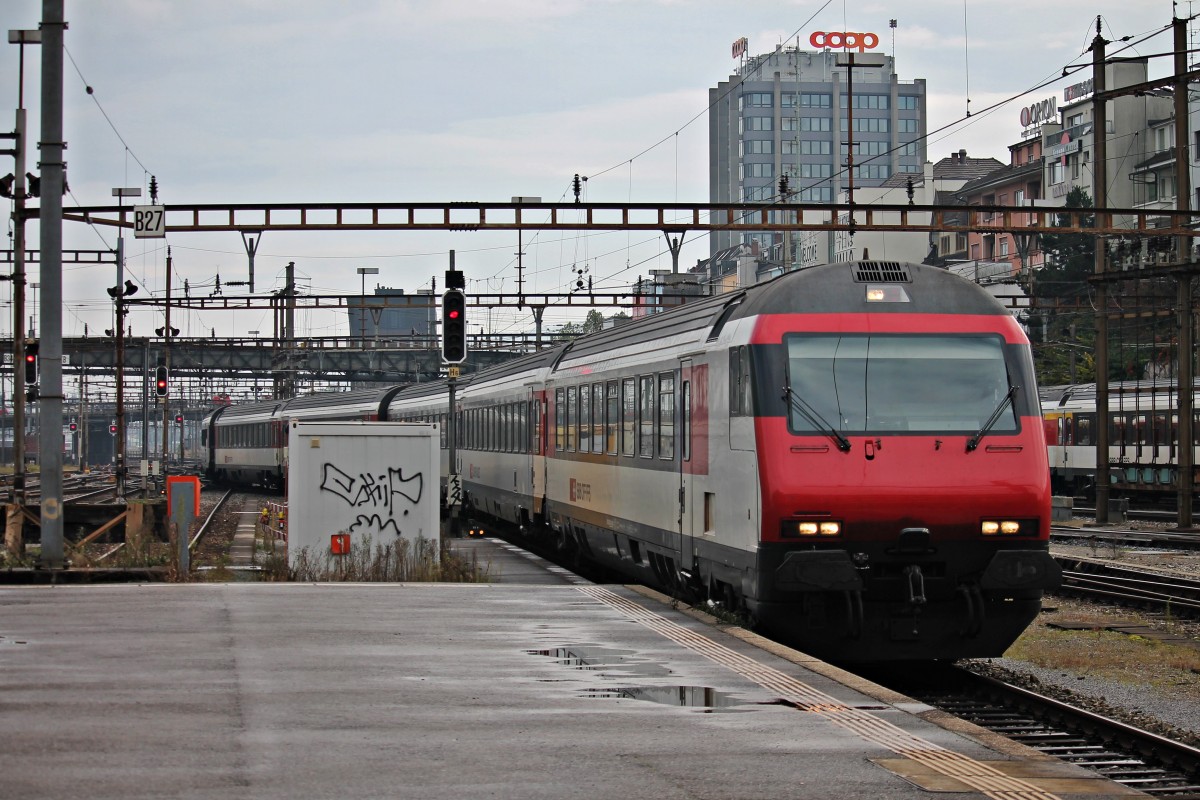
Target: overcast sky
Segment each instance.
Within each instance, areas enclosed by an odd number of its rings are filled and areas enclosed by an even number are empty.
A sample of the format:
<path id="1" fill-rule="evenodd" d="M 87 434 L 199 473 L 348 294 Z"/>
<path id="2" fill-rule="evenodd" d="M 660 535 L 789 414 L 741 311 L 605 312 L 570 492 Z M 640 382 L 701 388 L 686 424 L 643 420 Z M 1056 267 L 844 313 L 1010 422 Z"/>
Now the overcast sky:
<path id="1" fill-rule="evenodd" d="M 422 0 L 66 0 L 65 125 L 70 192 L 65 206 L 111 204 L 113 186 L 145 186 L 155 174 L 163 203 L 506 201 L 515 194 L 567 201 L 573 174 L 589 175 L 584 199 L 597 202 L 708 202 L 707 91 L 734 71 L 731 44 L 744 35 L 754 55 L 822 30 L 876 32 L 883 52 L 895 55 L 900 80 L 927 80 L 931 161 L 958 150 L 1007 161 L 1007 145 L 1020 138 L 1019 109 L 1091 74 L 1059 79 L 1065 66 L 1085 63 L 1098 14 L 1107 39 L 1142 42 L 1122 54 L 1152 56 L 1170 51 L 1170 0 L 891 0 L 741 0 Z M 441 279 L 452 248 L 473 292 L 515 291 L 515 233 L 265 233 L 256 258 L 256 288 L 261 294 L 281 286 L 283 264 L 294 260 L 305 293 L 359 291 L 358 266 L 379 268 L 369 283 L 415 291 Z M 651 270 L 671 268 L 663 237 L 638 233 L 568 234 L 526 234 L 527 291 L 565 292 L 585 265 L 597 289 L 620 290 Z M 239 234 L 172 234 L 176 295 L 185 277 L 196 295 L 212 293 L 214 279 L 246 280 L 246 258 Z M 99 335 L 111 324 L 111 304 L 103 289 L 116 283 L 113 266 L 66 266 L 64 336 Z M 176 312 L 171 321 L 188 335 L 239 335 L 272 327 L 269 312 Z M 127 240 L 127 271 L 148 293 L 165 293 L 165 247 L 160 240 Z M 0 130 L 9 130 L 17 102 L 18 46 L 0 45 Z M 25 96 L 33 142 L 39 133 L 40 53 L 26 48 Z M 0 6 L 4 29 L 36 29 L 42 5 L 36 0 L 5 0 Z M 113 230 L 66 224 L 64 248 L 115 248 Z M 469 322 L 500 333 L 532 329 L 528 314 L 473 311 Z M 308 311 L 298 316 L 299 334 L 321 336 L 349 334 L 347 319 Z M 708 255 L 708 241 L 696 232 L 685 238 L 684 267 Z M 147 335 L 162 319 L 142 311 L 129 318 L 135 335 Z M 548 310 L 547 326 L 578 318 L 581 312 Z M 1151 58 L 1151 77 L 1170 74 L 1169 58 Z M 11 311 L 0 330 L 11 336 Z M 36 248 L 37 224 L 26 230 Z"/>

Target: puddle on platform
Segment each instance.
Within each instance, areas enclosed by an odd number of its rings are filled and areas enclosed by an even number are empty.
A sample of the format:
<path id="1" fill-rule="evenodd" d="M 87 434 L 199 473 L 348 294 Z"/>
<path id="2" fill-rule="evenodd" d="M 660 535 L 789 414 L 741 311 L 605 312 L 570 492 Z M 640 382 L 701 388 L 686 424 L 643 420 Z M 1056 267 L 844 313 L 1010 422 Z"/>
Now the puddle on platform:
<path id="1" fill-rule="evenodd" d="M 532 655 L 538 655 L 554 658 L 564 665 L 576 669 L 609 672 L 646 677 L 659 677 L 671 674 L 671 670 L 663 665 L 654 663 L 636 656 L 635 651 L 623 649 L 608 648 L 598 645 L 584 644 L 565 647 L 525 651 Z"/>
<path id="2" fill-rule="evenodd" d="M 727 693 L 718 691 L 710 687 L 684 686 L 644 686 L 632 687 L 589 689 L 582 696 L 598 698 L 631 699 L 678 707 L 701 709 L 707 713 L 748 705 Z"/>

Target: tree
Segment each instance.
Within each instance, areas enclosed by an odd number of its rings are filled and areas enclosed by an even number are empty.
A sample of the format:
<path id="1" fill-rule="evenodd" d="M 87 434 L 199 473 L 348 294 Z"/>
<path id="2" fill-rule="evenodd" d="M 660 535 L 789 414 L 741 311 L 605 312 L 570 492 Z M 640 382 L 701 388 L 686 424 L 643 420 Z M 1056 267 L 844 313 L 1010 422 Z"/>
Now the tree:
<path id="1" fill-rule="evenodd" d="M 604 328 L 605 319 L 603 315 L 600 311 L 594 309 L 589 311 L 584 321 L 577 325 L 573 323 L 566 323 L 560 328 L 560 332 L 567 336 L 578 336 L 596 332 Z"/>

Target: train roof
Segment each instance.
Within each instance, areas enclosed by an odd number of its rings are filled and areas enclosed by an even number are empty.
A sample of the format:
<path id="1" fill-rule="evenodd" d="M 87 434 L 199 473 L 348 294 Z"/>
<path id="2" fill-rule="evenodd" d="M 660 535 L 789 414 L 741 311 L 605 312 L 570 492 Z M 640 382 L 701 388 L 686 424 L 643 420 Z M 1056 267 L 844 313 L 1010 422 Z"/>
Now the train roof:
<path id="1" fill-rule="evenodd" d="M 1011 315 L 1011 311 L 983 288 L 971 281 L 939 267 L 904 262 L 863 260 L 854 262 L 830 264 L 785 274 L 774 279 L 748 288 L 746 300 L 730 315 L 731 320 L 763 314 L 799 313 L 850 313 L 866 311 L 864 284 L 900 284 L 905 286 L 908 302 L 871 304 L 871 313 Z"/>
<path id="2" fill-rule="evenodd" d="M 1039 394 L 1043 408 L 1051 406 L 1065 407 L 1069 405 L 1082 407 L 1087 406 L 1094 407 L 1096 403 L 1096 384 L 1093 382 L 1045 387 L 1040 387 Z M 1118 403 L 1142 396 L 1174 396 L 1178 389 L 1178 382 L 1170 377 L 1136 381 L 1113 381 L 1109 383 L 1110 398 L 1115 399 Z M 1200 391 L 1200 379 L 1193 383 L 1194 391 Z"/>

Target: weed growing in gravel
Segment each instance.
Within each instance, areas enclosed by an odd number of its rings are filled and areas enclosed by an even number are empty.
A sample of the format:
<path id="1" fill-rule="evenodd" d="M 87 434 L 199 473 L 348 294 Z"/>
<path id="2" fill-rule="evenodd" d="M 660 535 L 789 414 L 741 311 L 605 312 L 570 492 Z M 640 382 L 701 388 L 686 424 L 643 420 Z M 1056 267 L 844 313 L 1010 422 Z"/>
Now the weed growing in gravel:
<path id="1" fill-rule="evenodd" d="M 440 549 L 436 542 L 423 538 L 411 541 L 402 538 L 388 545 L 374 543 L 369 536 L 352 543 L 350 553 L 334 557 L 327 553 L 313 553 L 306 547 L 298 553 L 293 566 L 289 571 L 288 580 L 307 582 L 348 581 L 389 582 L 406 581 L 429 582 L 488 582 L 489 565 L 481 568 L 473 552 L 469 559 L 453 551 L 448 541 L 442 541 Z"/>
<path id="2" fill-rule="evenodd" d="M 1188 688 L 1200 697 L 1200 650 L 1140 636 L 1130 636 L 1097 628 L 1089 631 L 1052 629 L 1033 625 L 1006 653 L 1006 657 L 1031 663 L 1042 667 L 1131 684 L 1147 684 L 1175 689 Z"/>

